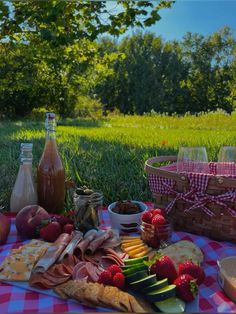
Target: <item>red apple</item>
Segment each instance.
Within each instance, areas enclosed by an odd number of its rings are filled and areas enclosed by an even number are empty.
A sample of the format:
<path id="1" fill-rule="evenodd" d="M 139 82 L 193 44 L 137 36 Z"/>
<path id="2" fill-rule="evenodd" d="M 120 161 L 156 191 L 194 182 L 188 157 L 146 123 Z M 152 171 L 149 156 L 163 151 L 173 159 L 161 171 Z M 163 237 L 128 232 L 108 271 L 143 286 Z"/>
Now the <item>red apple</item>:
<path id="1" fill-rule="evenodd" d="M 41 221 L 50 219 L 50 217 L 47 211 L 43 208 L 37 205 L 28 205 L 19 211 L 16 217 L 16 227 L 20 235 L 27 238 L 33 238 L 37 237 L 37 228 L 41 225 Z"/>
<path id="2" fill-rule="evenodd" d="M 1 245 L 5 243 L 7 239 L 8 235 L 10 231 L 10 221 L 4 214 L 0 213 L 0 243 Z"/>

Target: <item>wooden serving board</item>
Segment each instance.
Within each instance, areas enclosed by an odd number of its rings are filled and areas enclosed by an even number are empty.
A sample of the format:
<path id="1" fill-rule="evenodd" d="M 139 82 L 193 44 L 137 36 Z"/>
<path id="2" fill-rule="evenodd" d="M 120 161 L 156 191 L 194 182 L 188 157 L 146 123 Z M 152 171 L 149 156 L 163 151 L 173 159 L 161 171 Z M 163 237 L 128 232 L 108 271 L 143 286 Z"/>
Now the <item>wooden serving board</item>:
<path id="1" fill-rule="evenodd" d="M 5 281 L 5 282 L 7 283 L 20 288 L 32 291 L 39 293 L 45 294 L 49 296 L 55 297 L 61 299 L 52 289 L 49 289 L 45 290 L 36 288 L 29 286 L 28 282 L 7 281 Z M 199 312 L 199 297 L 197 296 L 195 300 L 189 303 L 186 303 L 186 313 L 195 313 Z M 100 307 L 96 308 L 99 309 L 99 312 L 117 312 L 116 310 L 110 309 Z M 77 303 L 78 303 L 76 300 L 70 299 L 70 301 Z"/>

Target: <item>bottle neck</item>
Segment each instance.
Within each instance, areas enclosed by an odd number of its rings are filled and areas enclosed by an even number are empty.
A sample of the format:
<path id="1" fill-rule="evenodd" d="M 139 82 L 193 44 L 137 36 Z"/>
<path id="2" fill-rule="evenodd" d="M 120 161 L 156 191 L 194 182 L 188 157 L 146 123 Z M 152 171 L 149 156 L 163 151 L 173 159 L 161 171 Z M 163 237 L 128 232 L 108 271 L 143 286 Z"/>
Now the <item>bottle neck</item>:
<path id="1" fill-rule="evenodd" d="M 23 165 L 28 165 L 32 166 L 32 160 L 33 158 L 32 151 L 28 150 L 22 150 L 20 156 L 20 164 Z"/>
<path id="2" fill-rule="evenodd" d="M 54 119 L 51 120 L 47 119 L 46 120 L 45 126 L 46 132 L 46 140 L 56 140 L 56 124 Z"/>

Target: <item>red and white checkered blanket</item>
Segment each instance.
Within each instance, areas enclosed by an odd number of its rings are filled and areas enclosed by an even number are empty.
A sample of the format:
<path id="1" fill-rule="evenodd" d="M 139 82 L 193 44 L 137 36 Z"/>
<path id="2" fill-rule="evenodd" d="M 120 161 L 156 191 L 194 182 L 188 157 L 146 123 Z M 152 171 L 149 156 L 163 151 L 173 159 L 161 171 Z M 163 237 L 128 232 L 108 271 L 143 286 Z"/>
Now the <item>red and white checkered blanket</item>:
<path id="1" fill-rule="evenodd" d="M 236 245 L 228 242 L 217 242 L 204 237 L 181 232 L 174 232 L 172 240 L 175 242 L 181 240 L 187 240 L 192 241 L 203 251 L 205 259 L 204 260 L 203 267 L 206 274 L 205 282 L 200 287 L 199 307 L 201 312 L 236 313 L 236 304 L 230 301 L 221 290 L 217 281 L 217 273 L 218 271 L 216 262 L 218 258 L 232 255 L 236 255 Z M 71 301 L 66 301 L 40 293 L 33 292 L 10 285 L 4 283 L 0 283 L 0 313 L 10 312 L 19 313 L 25 312 L 39 313 L 72 312 L 98 312 L 102 310 L 87 307 Z M 0 264 L 13 248 L 17 248 L 24 243 L 21 238 L 17 234 L 14 222 L 14 218 L 12 218 L 11 231 L 6 244 L 1 246 L 0 247 Z M 103 218 L 103 226 L 109 226 L 108 212 L 105 209 L 102 214 Z"/>

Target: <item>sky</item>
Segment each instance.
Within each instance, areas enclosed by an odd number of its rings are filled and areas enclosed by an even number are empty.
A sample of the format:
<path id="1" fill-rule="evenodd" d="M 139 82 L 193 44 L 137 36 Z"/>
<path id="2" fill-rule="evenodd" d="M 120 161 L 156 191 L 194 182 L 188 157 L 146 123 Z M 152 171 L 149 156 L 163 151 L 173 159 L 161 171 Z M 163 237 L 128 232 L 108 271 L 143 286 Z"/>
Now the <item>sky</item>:
<path id="1" fill-rule="evenodd" d="M 218 30 L 228 24 L 236 33 L 236 0 L 176 0 L 171 9 L 162 9 L 160 12 L 162 19 L 153 26 L 145 29 L 153 32 L 157 35 L 161 35 L 165 40 L 172 40 L 174 39 L 181 40 L 184 34 L 189 31 L 195 33 L 199 33 L 203 35 L 208 35 Z M 131 34 L 132 30 L 127 33 Z"/>

